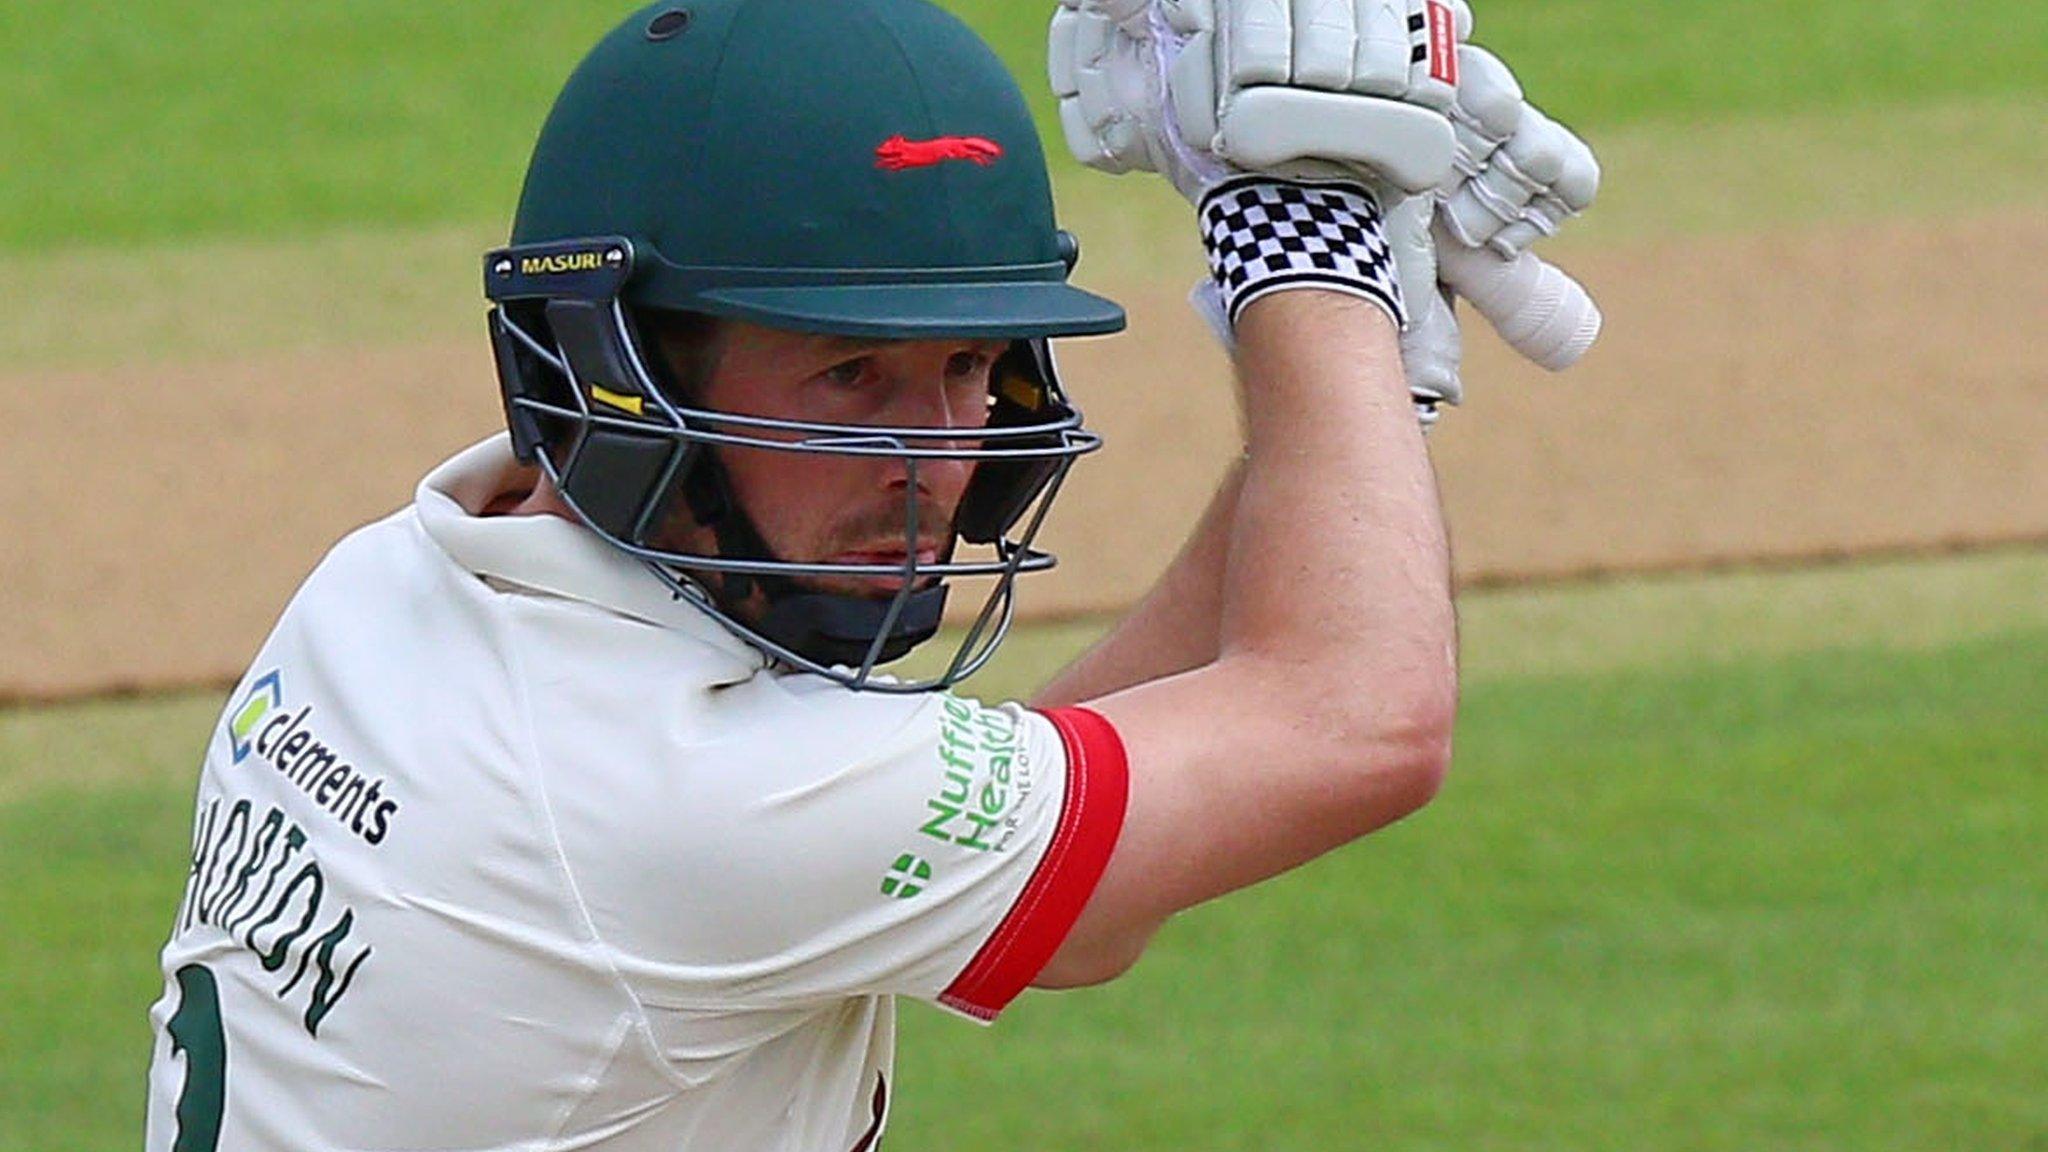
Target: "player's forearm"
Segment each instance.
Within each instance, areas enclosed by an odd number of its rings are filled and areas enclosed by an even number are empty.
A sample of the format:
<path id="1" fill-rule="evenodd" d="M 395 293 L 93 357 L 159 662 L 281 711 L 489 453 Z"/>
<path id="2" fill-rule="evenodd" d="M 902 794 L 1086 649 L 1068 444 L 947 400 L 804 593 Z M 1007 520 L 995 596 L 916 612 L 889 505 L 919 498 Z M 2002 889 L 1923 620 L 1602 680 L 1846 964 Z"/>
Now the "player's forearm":
<path id="1" fill-rule="evenodd" d="M 1401 369 L 1394 326 L 1374 305 L 1330 290 L 1291 289 L 1256 299 L 1238 316 L 1238 360 L 1250 446 L 1228 531 L 1218 607 L 1218 655 L 1206 665 L 1090 701 L 1125 737 L 1133 783 L 1129 813 L 1110 870 L 1075 931 L 1081 940 L 1115 943 L 1141 937 L 1171 913 L 1275 875 L 1412 812 L 1434 794 L 1448 758 L 1456 689 L 1447 548 L 1432 475 Z"/>
<path id="2" fill-rule="evenodd" d="M 1446 737 L 1455 701 L 1455 624 L 1451 603 L 1448 550 L 1434 479 L 1401 370 L 1396 329 L 1383 313 L 1354 297 L 1290 290 L 1254 302 L 1240 317 L 1238 356 L 1250 450 L 1224 572 L 1219 662 L 1242 662 L 1256 671 L 1252 681 L 1278 680 L 1301 719 L 1367 741 Z"/>
<path id="3" fill-rule="evenodd" d="M 1040 707 L 1058 707 L 1107 695 L 1120 689 L 1208 664 L 1217 658 L 1224 569 L 1244 470 L 1241 462 L 1231 468 L 1187 542 L 1145 596 L 1103 638 L 1053 679 L 1034 701 Z"/>
<path id="4" fill-rule="evenodd" d="M 1247 416 L 1253 432 L 1250 462 L 1235 465 L 1184 548 L 1144 599 L 1107 636 L 1048 685 L 1037 700 L 1043 707 L 1070 704 L 1213 663 L 1222 651 L 1224 617 L 1234 620 L 1236 646 L 1249 662 L 1284 653 L 1286 667 L 1315 668 L 1313 683 L 1289 687 L 1307 699 L 1353 700 L 1366 688 L 1384 713 L 1444 720 L 1456 688 L 1447 549 L 1433 478 L 1408 402 L 1391 327 L 1372 307 L 1344 296 L 1288 294 L 1247 312 L 1239 370 L 1248 379 Z M 1239 508 L 1248 470 L 1255 473 L 1262 508 L 1247 520 Z"/>

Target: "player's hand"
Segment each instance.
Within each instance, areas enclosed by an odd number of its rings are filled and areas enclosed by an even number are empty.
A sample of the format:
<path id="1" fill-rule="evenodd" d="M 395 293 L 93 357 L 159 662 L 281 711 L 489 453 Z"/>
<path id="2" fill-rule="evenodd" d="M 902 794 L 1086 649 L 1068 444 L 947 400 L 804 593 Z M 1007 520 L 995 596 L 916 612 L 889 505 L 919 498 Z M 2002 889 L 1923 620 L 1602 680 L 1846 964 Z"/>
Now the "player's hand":
<path id="1" fill-rule="evenodd" d="M 1385 222 L 1388 247 L 1406 305 L 1407 324 L 1402 329 L 1400 342 L 1404 369 L 1420 422 L 1426 431 L 1438 421 L 1441 406 L 1461 404 L 1463 395 L 1460 369 L 1462 338 L 1451 292 L 1440 280 L 1432 225 L 1438 206 L 1435 195 L 1426 194 L 1405 198 L 1388 209 Z"/>
<path id="2" fill-rule="evenodd" d="M 1508 344 L 1531 361 L 1555 372 L 1576 363 L 1597 339 L 1603 318 L 1587 292 L 1572 277 L 1527 251 L 1531 244 L 1552 235 L 1591 205 L 1601 179 L 1598 162 L 1584 141 L 1525 101 L 1520 85 L 1505 64 L 1484 49 L 1466 45 L 1460 49 L 1460 84 L 1452 117 L 1457 127 L 1456 178 L 1441 192 L 1433 227 L 1439 280 L 1454 293 L 1471 302 Z"/>
<path id="3" fill-rule="evenodd" d="M 1337 175 L 1410 194 L 1435 187 L 1450 175 L 1456 137 L 1447 117 L 1455 98 L 1460 25 L 1470 26 L 1463 0 L 1161 0 L 1160 10 L 1189 36 L 1167 79 L 1181 133 L 1241 169 L 1288 177 L 1319 178 Z"/>
<path id="4" fill-rule="evenodd" d="M 1434 425 L 1441 405 L 1461 403 L 1461 334 L 1454 304 L 1464 296 L 1521 355 L 1553 371 L 1575 364 L 1597 337 L 1602 317 L 1587 292 L 1570 276 L 1527 251 L 1530 244 L 1549 235 L 1590 206 L 1599 183 L 1598 163 L 1583 141 L 1527 103 L 1510 70 L 1485 49 L 1461 45 L 1459 94 L 1451 116 L 1457 127 L 1456 174 L 1437 190 L 1396 203 L 1387 213 L 1387 235 L 1410 315 L 1402 340 L 1404 365 L 1424 427 Z"/>
<path id="5" fill-rule="evenodd" d="M 1237 172 L 1207 148 L 1206 139 L 1198 146 L 1182 136 L 1172 110 L 1167 80 L 1194 31 L 1173 26 L 1157 0 L 1061 0 L 1049 28 L 1047 62 L 1063 132 L 1071 152 L 1085 165 L 1113 174 L 1145 170 L 1162 174 L 1190 203 L 1199 205 L 1206 191 Z"/>
<path id="6" fill-rule="evenodd" d="M 1228 175 L 1248 171 L 1301 179 L 1347 178 L 1411 193 L 1440 186 L 1450 175 L 1456 139 L 1447 115 L 1455 100 L 1459 26 L 1470 24 L 1461 0 L 1064 0 L 1050 31 L 1048 65 L 1068 145 L 1082 163 L 1106 171 L 1150 170 L 1165 173 L 1191 202 Z"/>

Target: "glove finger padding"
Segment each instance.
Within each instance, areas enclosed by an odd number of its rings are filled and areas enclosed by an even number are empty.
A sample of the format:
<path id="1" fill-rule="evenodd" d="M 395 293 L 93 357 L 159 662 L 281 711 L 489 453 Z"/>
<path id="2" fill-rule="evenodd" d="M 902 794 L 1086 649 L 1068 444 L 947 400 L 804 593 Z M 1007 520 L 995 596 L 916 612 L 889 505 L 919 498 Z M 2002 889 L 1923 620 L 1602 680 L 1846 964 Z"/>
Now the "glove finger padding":
<path id="1" fill-rule="evenodd" d="M 1526 102 L 1512 73 L 1491 52 L 1468 46 L 1460 50 L 1463 77 L 1452 118 L 1456 125 L 1455 166 L 1464 179 L 1444 195 L 1444 214 L 1452 234 L 1465 246 L 1491 245 L 1504 256 L 1516 256 L 1539 239 L 1555 234 L 1567 220 L 1591 206 L 1601 178 L 1597 160 L 1582 139 Z"/>
<path id="2" fill-rule="evenodd" d="M 1599 188 L 1599 165 L 1584 141 L 1528 103 L 1512 71 L 1489 51 L 1469 45 L 1459 48 L 1461 80 L 1452 114 L 1456 141 L 1454 164 L 1460 178 L 1441 193 L 1435 228 L 1438 274 L 1442 285 L 1470 301 L 1510 346 L 1532 361 L 1555 372 L 1576 363 L 1598 337 L 1602 315 L 1582 286 L 1568 275 L 1526 251 L 1530 245 L 1557 232 L 1564 223 L 1590 206 Z"/>
<path id="3" fill-rule="evenodd" d="M 1134 38 L 1143 39 L 1150 33 L 1149 16 L 1154 0 L 1059 0 L 1062 5 L 1092 12 L 1105 18 Z"/>
<path id="4" fill-rule="evenodd" d="M 1242 169 L 1286 175 L 1326 174 L 1333 164 L 1412 193 L 1435 187 L 1450 177 L 1455 135 L 1445 114 L 1456 101 L 1458 10 L 1441 0 L 1166 0 L 1160 0 L 1164 21 L 1188 37 L 1166 80 L 1183 137 Z"/>
<path id="5" fill-rule="evenodd" d="M 1085 165 L 1114 173 L 1151 167 L 1142 121 L 1126 111 L 1151 99 L 1145 81 L 1152 67 L 1139 56 L 1140 43 L 1121 33 L 1114 21 L 1100 11 L 1061 8 L 1054 16 L 1048 39 L 1048 73 L 1058 104 L 1063 134 L 1071 152 Z"/>
<path id="6" fill-rule="evenodd" d="M 1299 0 L 1294 6 L 1291 34 L 1291 81 L 1302 86 L 1342 91 L 1350 89 L 1359 48 L 1358 9 L 1352 0 Z"/>
<path id="7" fill-rule="evenodd" d="M 1153 0 L 1062 0 L 1048 31 L 1047 71 L 1058 105 L 1060 124 L 1069 149 L 1083 164 L 1106 172 L 1154 171 L 1163 174 L 1192 202 L 1198 202 L 1204 190 L 1232 174 L 1226 164 L 1184 141 L 1172 121 L 1165 76 L 1175 60 L 1184 54 L 1186 35 L 1170 26 Z"/>
<path id="8" fill-rule="evenodd" d="M 1457 146 L 1455 164 L 1460 174 L 1470 177 L 1480 172 L 1499 145 L 1513 134 L 1520 121 L 1525 103 L 1523 90 L 1510 70 L 1491 51 L 1472 45 L 1461 45 L 1459 52 L 1459 82 L 1456 102 L 1450 113 L 1455 129 Z"/>
<path id="9" fill-rule="evenodd" d="M 1598 189 L 1599 169 L 1592 152 L 1582 140 L 1532 107 L 1525 113 L 1523 126 L 1501 151 L 1534 183 L 1519 219 L 1506 224 L 1488 243 L 1507 256 L 1517 254 L 1538 240 L 1556 234 L 1564 223 L 1590 206 Z"/>
<path id="10" fill-rule="evenodd" d="M 1268 84 L 1399 99 L 1447 112 L 1455 101 L 1459 14 L 1446 0 L 1225 0 L 1220 28 L 1209 25 L 1217 33 L 1217 87 L 1227 93 Z"/>

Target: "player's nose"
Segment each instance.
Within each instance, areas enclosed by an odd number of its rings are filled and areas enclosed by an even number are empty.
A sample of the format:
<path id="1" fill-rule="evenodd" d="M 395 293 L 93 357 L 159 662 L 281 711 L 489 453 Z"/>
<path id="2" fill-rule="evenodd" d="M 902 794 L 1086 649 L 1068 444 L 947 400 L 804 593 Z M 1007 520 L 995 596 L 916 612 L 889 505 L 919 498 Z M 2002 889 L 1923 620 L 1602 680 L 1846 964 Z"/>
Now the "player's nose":
<path id="1" fill-rule="evenodd" d="M 954 452 L 960 449 L 958 442 L 926 440 L 909 445 L 921 454 L 913 456 L 891 456 L 886 471 L 886 484 L 890 491 L 899 493 L 914 484 L 920 494 L 944 504 L 949 511 L 964 490 L 972 471 L 972 462 L 955 455 L 925 455 L 921 452 Z"/>
<path id="2" fill-rule="evenodd" d="M 970 451 L 979 441 L 973 434 L 985 426 L 987 418 L 987 386 L 985 378 L 961 373 L 953 368 L 954 354 L 949 348 L 935 347 L 926 354 L 907 359 L 897 383 L 891 422 L 902 428 L 926 431 L 961 431 L 964 435 L 958 438 L 929 435 L 905 439 L 906 447 L 938 453 Z M 900 488 L 914 476 L 920 489 L 934 496 L 951 496 L 963 488 L 972 469 L 971 461 L 956 455 L 919 455 L 913 464 L 899 458 L 895 485 Z"/>
<path id="3" fill-rule="evenodd" d="M 920 493 L 951 506 L 965 487 L 972 470 L 972 462 L 954 453 L 972 450 L 977 440 L 971 435 L 959 438 L 930 435 L 904 438 L 902 443 L 913 455 L 888 457 L 888 486 L 897 493 L 914 483 Z M 979 428 L 985 418 L 980 411 L 967 412 L 956 391 L 941 387 L 916 388 L 917 397 L 898 406 L 893 423 L 902 428 L 928 432 L 957 430 L 966 433 Z"/>

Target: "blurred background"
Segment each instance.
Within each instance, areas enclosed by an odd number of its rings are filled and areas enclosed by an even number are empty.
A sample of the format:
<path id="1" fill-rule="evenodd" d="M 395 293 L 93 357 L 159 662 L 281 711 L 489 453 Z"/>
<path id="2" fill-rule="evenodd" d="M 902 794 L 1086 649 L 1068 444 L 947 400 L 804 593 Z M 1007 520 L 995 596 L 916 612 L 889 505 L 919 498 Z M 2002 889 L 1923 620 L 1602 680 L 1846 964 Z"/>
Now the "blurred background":
<path id="1" fill-rule="evenodd" d="M 1556 377 L 1526 366 L 1468 322 L 1467 401 L 1433 436 L 1462 582 L 1468 692 L 1453 783 L 1420 818 L 1278 882 L 1180 919 L 1135 974 L 1104 990 L 1028 997 L 990 1032 L 912 1014 L 890 1147 L 1381 1148 L 2048 1148 L 2048 598 L 2048 191 L 2048 9 L 2033 0 L 1811 0 L 1807 4 L 1479 0 L 1475 40 L 1506 58 L 1536 103 L 1589 139 L 1606 168 L 1600 204 L 1546 253 L 1584 280 L 1606 310 L 1607 333 L 1582 366 Z M 0 1150 L 131 1147 L 138 1141 L 155 963 L 182 880 L 194 771 L 225 694 L 298 582 L 339 534 L 404 505 L 424 470 L 497 426 L 477 257 L 504 238 L 530 142 L 566 72 L 628 6 L 587 0 L 449 5 L 8 1 L 0 20 L 0 377 L 0 828 Z M 1185 208 L 1159 181 L 1081 171 L 1060 146 L 1041 72 L 1046 5 L 949 0 L 1014 66 L 1045 127 L 1063 223 L 1083 239 L 1079 279 L 1131 307 L 1130 333 L 1061 347 L 1069 387 L 1111 446 L 1078 469 L 1047 529 L 1062 569 L 1023 588 L 1031 621 L 971 692 L 1020 695 L 1097 633 L 1168 558 L 1238 446 L 1226 363 L 1182 300 L 1202 264 Z"/>

